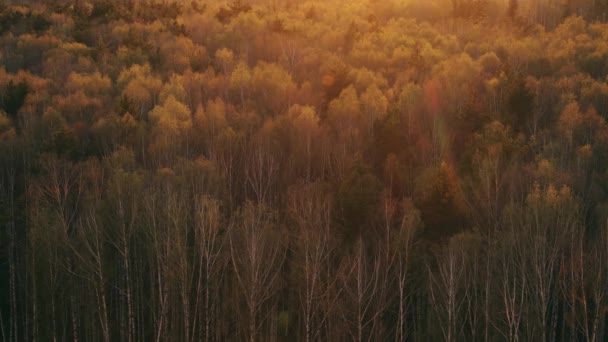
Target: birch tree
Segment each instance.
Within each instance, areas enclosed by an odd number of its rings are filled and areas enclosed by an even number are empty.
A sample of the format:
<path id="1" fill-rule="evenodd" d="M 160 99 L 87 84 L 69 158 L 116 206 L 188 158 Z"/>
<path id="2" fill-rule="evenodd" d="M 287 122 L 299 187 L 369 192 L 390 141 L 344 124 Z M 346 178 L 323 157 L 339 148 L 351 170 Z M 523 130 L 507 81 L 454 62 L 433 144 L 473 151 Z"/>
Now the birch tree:
<path id="1" fill-rule="evenodd" d="M 277 292 L 277 284 L 279 276 L 285 257 L 285 249 L 283 235 L 276 223 L 275 214 L 264 205 L 247 202 L 232 219 L 228 235 L 232 268 L 233 272 L 246 305 L 247 319 L 248 325 L 244 332 L 250 342 L 255 342 L 259 337 L 264 323 L 267 318 L 263 314 L 269 312 L 269 306 Z"/>

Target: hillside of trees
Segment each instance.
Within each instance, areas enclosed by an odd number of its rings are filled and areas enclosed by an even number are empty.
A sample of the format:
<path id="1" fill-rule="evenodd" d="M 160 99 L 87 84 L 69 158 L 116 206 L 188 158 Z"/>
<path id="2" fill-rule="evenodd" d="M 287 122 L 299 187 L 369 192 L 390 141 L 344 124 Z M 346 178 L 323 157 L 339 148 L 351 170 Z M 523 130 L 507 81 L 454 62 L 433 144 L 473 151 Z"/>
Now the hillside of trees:
<path id="1" fill-rule="evenodd" d="M 608 341 L 608 2 L 598 0 L 254 0 L 206 1 L 138 0 L 0 1 L 0 341 L 306 341 Z"/>

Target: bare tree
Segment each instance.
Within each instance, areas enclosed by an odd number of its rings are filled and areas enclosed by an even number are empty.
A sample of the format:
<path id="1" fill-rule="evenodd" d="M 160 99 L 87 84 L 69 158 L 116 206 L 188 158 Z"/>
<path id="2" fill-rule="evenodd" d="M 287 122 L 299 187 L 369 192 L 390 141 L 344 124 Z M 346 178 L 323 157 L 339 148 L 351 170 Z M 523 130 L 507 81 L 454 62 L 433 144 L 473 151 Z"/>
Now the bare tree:
<path id="1" fill-rule="evenodd" d="M 172 248 L 170 240 L 174 238 L 170 236 L 168 225 L 169 223 L 166 214 L 169 194 L 163 193 L 157 189 L 152 189 L 150 193 L 145 196 L 145 203 L 146 217 L 148 220 L 148 227 L 147 234 L 151 244 L 152 250 L 152 259 L 154 263 L 151 280 L 152 282 L 151 287 L 155 292 L 153 296 L 154 309 L 155 341 L 161 341 L 166 339 L 168 335 L 169 306 L 170 278 L 169 280 L 171 250 Z"/>
<path id="2" fill-rule="evenodd" d="M 303 339 L 308 342 L 316 340 L 319 336 L 330 312 L 339 295 L 332 290 L 336 283 L 336 277 L 328 277 L 326 270 L 331 261 L 331 257 L 335 246 L 330 233 L 331 215 L 331 204 L 329 199 L 316 184 L 309 184 L 302 186 L 297 186 L 289 192 L 289 210 L 290 216 L 295 222 L 295 236 L 297 240 L 296 255 L 298 275 L 302 277 L 302 286 L 298 291 L 298 296 L 302 311 L 304 324 L 304 330 Z"/>
<path id="3" fill-rule="evenodd" d="M 73 233 L 80 209 L 84 189 L 84 185 L 81 168 L 68 161 L 60 159 L 53 155 L 46 155 L 42 161 L 42 166 L 46 176 L 45 180 L 37 183 L 36 189 L 39 196 L 47 208 L 49 208 L 59 225 L 58 237 L 62 246 L 67 248 L 70 237 Z M 79 317 L 75 295 L 72 291 L 69 296 L 69 305 L 70 309 L 72 338 L 75 342 L 79 340 Z M 74 275 L 73 255 L 64 254 L 58 260 L 65 268 L 68 274 Z"/>
<path id="4" fill-rule="evenodd" d="M 82 269 L 85 274 L 80 276 L 90 281 L 95 292 L 95 297 L 97 302 L 99 323 L 104 342 L 109 342 L 111 339 L 107 305 L 106 285 L 106 277 L 104 269 L 104 256 L 106 252 L 104 246 L 106 239 L 103 225 L 100 224 L 95 208 L 88 208 L 83 216 L 78 223 L 76 239 L 70 245 L 71 250 L 78 262 L 78 266 Z"/>
<path id="5" fill-rule="evenodd" d="M 429 276 L 429 289 L 432 307 L 435 313 L 444 339 L 449 342 L 458 340 L 461 335 L 463 325 L 459 325 L 460 314 L 467 297 L 470 290 L 469 284 L 466 278 L 466 265 L 468 256 L 466 252 L 468 241 L 470 237 L 465 233 L 461 233 L 452 237 L 436 256 L 436 270 L 431 269 L 430 265 L 427 265 Z M 461 326 L 461 330 L 456 329 Z"/>
<path id="6" fill-rule="evenodd" d="M 17 178 L 16 151 L 14 146 L 11 144 L 8 146 L 2 146 L 0 151 L 3 155 L 0 159 L 0 191 L 0 206 L 4 209 L 0 211 L 9 218 L 6 222 L 7 240 L 8 278 L 8 300 L 9 304 L 8 321 L 8 335 L 4 330 L 4 319 L 0 321 L 2 328 L 2 334 L 3 340 L 19 340 L 19 325 L 18 320 L 20 316 L 20 309 L 17 304 L 18 293 L 17 280 L 18 262 L 17 258 L 18 248 L 16 223 L 17 211 L 16 195 L 17 197 Z M 0 247 L 4 245 L 4 241 L 1 241 Z M 2 313 L 0 308 L 0 315 Z"/>
<path id="7" fill-rule="evenodd" d="M 349 335 L 351 339 L 359 342 L 376 340 L 380 338 L 378 330 L 378 320 L 385 311 L 387 304 L 386 299 L 383 295 L 382 290 L 384 278 L 384 263 L 383 252 L 380 248 L 375 252 L 369 252 L 370 246 L 364 242 L 363 238 L 359 237 L 354 245 L 352 255 L 344 260 L 347 264 L 342 273 L 342 281 L 346 298 L 346 309 L 342 317 L 347 326 Z"/>
<path id="8" fill-rule="evenodd" d="M 247 202 L 233 219 L 228 233 L 229 239 L 231 262 L 233 267 L 233 271 L 244 298 L 247 308 L 248 327 L 247 331 L 248 341 L 253 342 L 258 338 L 258 334 L 265 319 L 261 315 L 265 306 L 273 297 L 277 290 L 277 281 L 285 256 L 286 249 L 283 243 L 283 234 L 278 228 L 273 213 L 264 205 Z"/>
<path id="9" fill-rule="evenodd" d="M 513 210 L 513 204 L 503 211 L 503 217 L 487 220 L 489 227 L 485 229 L 484 240 L 485 250 L 485 269 L 483 281 L 485 285 L 484 312 L 485 328 L 484 337 L 487 341 L 490 337 L 490 328 L 495 328 L 491 330 L 501 335 L 507 341 L 520 341 L 522 327 L 525 323 L 526 303 L 528 294 L 525 250 L 520 245 L 526 242 L 520 235 L 518 216 Z M 498 314 L 492 314 L 491 309 L 492 305 L 500 307 Z"/>
<path id="10" fill-rule="evenodd" d="M 512 228 L 511 236 L 516 242 L 512 251 L 516 258 L 509 262 L 517 261 L 519 263 L 510 267 L 508 276 L 521 285 L 514 286 L 510 285 L 510 296 L 512 302 L 515 295 L 514 291 L 522 291 L 521 286 L 525 286 L 525 292 L 516 296 L 525 295 L 525 310 L 528 316 L 529 320 L 517 322 L 513 316 L 511 324 L 514 327 L 525 322 L 526 333 L 522 338 L 530 339 L 535 338 L 541 340 L 554 340 L 557 327 L 557 310 L 559 290 L 559 278 L 562 256 L 571 237 L 580 229 L 578 204 L 567 187 L 557 190 L 553 186 L 549 186 L 545 189 L 536 186 L 528 196 L 525 202 L 513 203 L 506 208 L 505 213 L 507 218 L 505 225 Z M 510 306 L 513 315 L 519 310 L 516 303 Z M 517 275 L 521 270 L 526 273 Z M 522 278 L 526 280 L 521 284 Z"/>
<path id="11" fill-rule="evenodd" d="M 601 308 L 605 308 L 608 297 L 607 254 L 607 229 L 603 227 L 598 234 L 597 240 L 586 243 L 584 234 L 580 231 L 572 231 L 568 247 L 568 251 L 563 258 L 560 277 L 560 289 L 570 317 L 565 323 L 573 328 L 572 335 L 577 337 L 580 332 L 586 341 L 594 342 L 601 340 L 601 322 L 605 314 Z"/>
<path id="12" fill-rule="evenodd" d="M 395 330 L 395 341 L 402 341 L 408 338 L 407 319 L 408 308 L 413 290 L 409 287 L 413 282 L 409 279 L 412 278 L 411 269 L 412 257 L 415 246 L 415 237 L 420 225 L 419 217 L 417 213 L 412 210 L 404 213 L 400 226 L 400 234 L 396 267 L 397 271 L 398 303 L 398 313 L 397 326 Z"/>
<path id="13" fill-rule="evenodd" d="M 269 203 L 272 199 L 273 191 L 273 187 L 279 167 L 278 163 L 273 155 L 267 150 L 263 148 L 264 142 L 255 145 L 249 155 L 249 159 L 245 167 L 245 177 L 248 185 L 253 193 L 253 196 L 258 203 Z"/>
<path id="14" fill-rule="evenodd" d="M 591 251 L 587 255 L 585 267 L 592 270 L 589 274 L 588 286 L 591 288 L 588 292 L 591 299 L 592 305 L 588 308 L 589 312 L 588 327 L 586 331 L 586 335 L 589 341 L 594 342 L 605 340 L 608 335 L 608 325 L 605 323 L 608 316 L 607 308 L 608 306 L 608 219 L 605 225 L 601 230 L 599 239 L 590 247 Z"/>
<path id="15" fill-rule="evenodd" d="M 135 173 L 127 171 L 120 168 L 115 170 L 110 180 L 109 188 L 112 195 L 112 202 L 110 207 L 113 215 L 111 219 L 115 225 L 115 229 L 110 233 L 108 240 L 110 244 L 114 246 L 120 257 L 121 279 L 121 283 L 119 286 L 121 297 L 126 300 L 126 319 L 121 320 L 120 334 L 121 339 L 131 342 L 135 337 L 136 330 L 135 323 L 135 309 L 133 288 L 132 255 L 131 247 L 133 236 L 135 235 L 137 219 L 140 212 L 140 205 L 137 196 L 141 194 L 139 187 L 140 185 L 140 176 Z"/>
<path id="16" fill-rule="evenodd" d="M 222 251 L 225 240 L 222 235 L 223 231 L 221 225 L 220 203 L 206 196 L 202 196 L 197 199 L 195 206 L 194 237 L 197 272 L 196 289 L 196 296 L 194 311 L 195 315 L 200 315 L 200 319 L 194 319 L 192 328 L 191 336 L 193 340 L 196 332 L 196 324 L 201 320 L 201 327 L 198 329 L 203 329 L 204 342 L 211 340 L 211 324 L 214 319 L 212 311 L 212 300 L 211 296 L 218 281 L 218 274 L 223 272 L 225 266 L 222 255 Z M 202 313 L 200 313 L 199 306 L 201 302 L 201 296 L 203 296 Z"/>
<path id="17" fill-rule="evenodd" d="M 386 306 L 396 298 L 398 307 L 397 320 L 394 339 L 400 341 L 406 339 L 408 331 L 406 324 L 409 300 L 413 291 L 409 287 L 413 285 L 409 278 L 413 250 L 415 246 L 415 239 L 421 224 L 420 214 L 411 201 L 407 199 L 400 203 L 392 197 L 391 192 L 393 180 L 390 176 L 390 183 L 385 189 L 383 210 L 384 216 L 384 240 L 381 246 L 383 267 L 382 281 L 383 285 L 379 294 L 382 303 Z M 397 294 L 392 290 L 394 285 L 398 290 Z"/>

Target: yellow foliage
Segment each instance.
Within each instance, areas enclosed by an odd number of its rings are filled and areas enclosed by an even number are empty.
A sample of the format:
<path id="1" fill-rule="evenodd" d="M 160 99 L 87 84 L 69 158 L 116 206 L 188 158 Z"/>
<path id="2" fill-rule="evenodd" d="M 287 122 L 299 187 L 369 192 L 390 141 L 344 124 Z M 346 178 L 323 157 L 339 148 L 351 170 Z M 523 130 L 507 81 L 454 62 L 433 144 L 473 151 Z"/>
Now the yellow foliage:
<path id="1" fill-rule="evenodd" d="M 239 89 L 243 88 L 248 87 L 251 80 L 251 73 L 250 69 L 247 64 L 243 62 L 239 62 L 234 69 L 230 77 L 230 86 L 235 89 Z"/>
<path id="2" fill-rule="evenodd" d="M 0 111 L 0 133 L 2 133 L 8 131 L 10 128 L 11 130 L 12 124 L 10 118 L 1 110 Z"/>
<path id="3" fill-rule="evenodd" d="M 372 83 L 361 96 L 361 102 L 364 112 L 368 115 L 370 120 L 377 120 L 381 119 L 386 114 L 388 107 L 388 100 L 376 85 Z"/>
<path id="4" fill-rule="evenodd" d="M 501 61 L 498 57 L 494 52 L 487 52 L 479 58 L 479 62 L 485 72 L 494 75 L 498 72 L 501 66 Z"/>
<path id="5" fill-rule="evenodd" d="M 541 159 L 538 163 L 537 168 L 538 168 L 538 172 L 541 177 L 551 177 L 555 172 L 554 166 L 553 165 L 549 160 L 545 159 Z"/>
<path id="6" fill-rule="evenodd" d="M 62 42 L 59 47 L 62 50 L 66 51 L 71 54 L 76 55 L 83 55 L 88 54 L 92 52 L 92 48 L 89 47 L 84 44 L 76 42 Z"/>
<path id="7" fill-rule="evenodd" d="M 176 38 L 172 37 L 165 40 L 161 41 L 160 47 L 162 55 L 166 58 L 164 60 L 169 69 L 179 73 L 182 73 L 191 66 L 191 57 L 197 55 L 206 54 L 206 52 L 200 47 L 195 46 L 193 41 L 186 37 L 180 36 Z"/>
<path id="8" fill-rule="evenodd" d="M 583 123 L 583 117 L 579 106 L 577 102 L 572 102 L 567 105 L 562 112 L 559 119 L 558 126 L 561 132 L 565 135 L 569 142 L 572 142 L 573 135 L 573 131 Z"/>
<path id="9" fill-rule="evenodd" d="M 584 160 L 590 160 L 593 155 L 593 149 L 591 145 L 587 144 L 582 146 L 577 149 L 577 154 L 579 157 L 580 158 Z"/>
<path id="10" fill-rule="evenodd" d="M 119 118 L 119 122 L 123 129 L 129 130 L 134 128 L 137 127 L 137 122 L 135 118 L 129 113 L 125 113 Z"/>
<path id="11" fill-rule="evenodd" d="M 308 106 L 294 105 L 289 109 L 288 116 L 295 126 L 304 127 L 310 128 L 318 126 L 319 120 L 314 107 Z"/>
<path id="12" fill-rule="evenodd" d="M 47 126 L 50 131 L 58 131 L 62 129 L 67 126 L 65 119 L 60 112 L 56 110 L 52 107 L 48 107 L 45 111 L 42 116 L 42 121 L 46 127 Z"/>
<path id="13" fill-rule="evenodd" d="M 146 85 L 144 81 L 137 79 L 130 81 L 127 86 L 123 92 L 123 95 L 127 97 L 131 101 L 141 106 L 146 103 L 152 102 L 152 95 Z"/>
<path id="14" fill-rule="evenodd" d="M 329 105 L 329 109 L 328 111 L 331 116 L 336 118 L 336 120 L 342 119 L 346 119 L 350 117 L 358 117 L 360 114 L 360 103 L 356 91 L 352 85 L 341 91 L 339 98 L 333 100 Z"/>
<path id="15" fill-rule="evenodd" d="M 559 207 L 573 203 L 574 196 L 570 187 L 564 185 L 558 190 L 554 184 L 550 184 L 543 190 L 538 183 L 534 183 L 532 191 L 527 195 L 527 204 L 533 208 L 540 208 L 544 207 L 548 208 L 555 207 Z"/>
<path id="16" fill-rule="evenodd" d="M 169 82 L 164 84 L 160 92 L 159 99 L 161 103 L 165 102 L 168 98 L 168 97 L 172 96 L 176 99 L 181 102 L 186 102 L 186 91 L 183 85 L 183 77 L 175 74 L 170 78 Z"/>
<path id="17" fill-rule="evenodd" d="M 385 89 L 389 86 L 387 80 L 383 77 L 381 73 L 377 73 L 373 72 L 366 68 L 352 70 L 350 74 L 353 79 L 354 77 L 354 85 L 358 92 L 362 92 L 372 86 L 381 89 Z"/>
<path id="18" fill-rule="evenodd" d="M 223 48 L 216 51 L 215 56 L 216 63 L 221 67 L 225 73 L 227 73 L 231 71 L 234 61 L 234 55 L 231 49 Z"/>
<path id="19" fill-rule="evenodd" d="M 69 76 L 66 87 L 69 92 L 84 91 L 86 95 L 93 96 L 108 93 L 111 89 L 112 84 L 110 79 L 106 76 L 102 75 L 98 72 L 91 74 L 81 74 L 72 72 Z"/>
<path id="20" fill-rule="evenodd" d="M 190 109 L 185 105 L 177 100 L 174 96 L 170 95 L 161 106 L 157 106 L 149 113 L 149 117 L 155 122 L 157 132 L 161 134 L 178 134 L 191 128 L 192 124 Z"/>
<path id="21" fill-rule="evenodd" d="M 218 99 L 208 101 L 207 106 L 206 114 L 210 124 L 214 127 L 219 127 L 223 128 L 227 126 L 226 113 L 226 106 L 224 102 L 221 98 L 216 98 Z"/>

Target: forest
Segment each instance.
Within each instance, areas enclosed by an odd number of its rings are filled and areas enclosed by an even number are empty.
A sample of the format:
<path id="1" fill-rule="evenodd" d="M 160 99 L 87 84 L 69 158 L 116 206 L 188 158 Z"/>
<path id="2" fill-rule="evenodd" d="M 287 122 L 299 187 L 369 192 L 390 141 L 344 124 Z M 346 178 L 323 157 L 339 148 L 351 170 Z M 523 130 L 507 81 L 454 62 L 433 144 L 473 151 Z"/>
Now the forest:
<path id="1" fill-rule="evenodd" d="M 22 1 L 0 0 L 0 341 L 126 341 L 307 341 L 608 341 L 608 1 L 594 0 L 77 0 Z"/>

